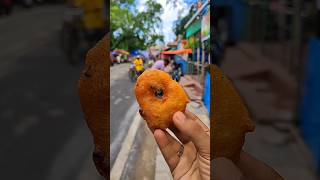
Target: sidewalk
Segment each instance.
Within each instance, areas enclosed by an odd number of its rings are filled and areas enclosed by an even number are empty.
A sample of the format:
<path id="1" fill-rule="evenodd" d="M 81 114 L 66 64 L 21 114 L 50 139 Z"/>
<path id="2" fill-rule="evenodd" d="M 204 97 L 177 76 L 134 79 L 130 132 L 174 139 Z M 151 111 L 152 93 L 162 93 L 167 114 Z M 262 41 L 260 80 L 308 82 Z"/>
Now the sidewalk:
<path id="1" fill-rule="evenodd" d="M 249 153 L 273 167 L 286 179 L 295 180 L 303 179 L 310 180 L 316 179 L 314 168 L 312 155 L 301 137 L 296 123 L 296 104 L 298 103 L 297 90 L 297 86 L 292 77 L 275 62 L 260 54 L 256 47 L 246 43 L 239 43 L 237 46 L 227 49 L 222 67 L 224 71 L 230 78 L 244 99 L 251 113 L 253 119 L 256 125 L 256 130 L 252 133 L 248 133 L 244 149 Z"/>

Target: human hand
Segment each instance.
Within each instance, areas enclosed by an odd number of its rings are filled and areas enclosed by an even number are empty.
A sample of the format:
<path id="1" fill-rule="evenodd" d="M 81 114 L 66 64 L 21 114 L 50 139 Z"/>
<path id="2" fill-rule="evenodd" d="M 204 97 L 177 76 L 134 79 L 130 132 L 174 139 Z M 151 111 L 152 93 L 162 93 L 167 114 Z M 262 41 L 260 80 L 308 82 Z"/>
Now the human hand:
<path id="1" fill-rule="evenodd" d="M 247 153 L 243 151 L 240 153 L 240 157 L 239 161 L 235 162 L 235 163 L 228 159 L 223 157 L 213 159 L 212 163 L 213 177 L 214 180 L 283 180 L 283 178 L 272 168 L 266 164 L 259 160 L 253 157 Z"/>
<path id="2" fill-rule="evenodd" d="M 176 112 L 173 117 L 173 122 L 176 129 L 172 129 L 172 130 L 179 140 L 179 141 L 172 137 L 169 133 L 165 131 L 157 128 L 154 132 L 154 136 L 157 143 L 172 173 L 173 179 L 187 180 L 210 179 L 210 132 L 208 127 L 201 122 L 195 115 L 188 111 L 184 113 L 180 112 Z"/>

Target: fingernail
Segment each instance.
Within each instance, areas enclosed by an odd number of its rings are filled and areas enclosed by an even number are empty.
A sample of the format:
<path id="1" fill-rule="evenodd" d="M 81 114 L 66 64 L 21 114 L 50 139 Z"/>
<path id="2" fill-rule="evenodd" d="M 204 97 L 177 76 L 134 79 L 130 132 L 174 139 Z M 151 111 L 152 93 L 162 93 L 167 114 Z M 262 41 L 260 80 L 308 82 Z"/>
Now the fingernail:
<path id="1" fill-rule="evenodd" d="M 183 113 L 181 112 L 176 112 L 174 116 L 174 119 L 180 123 L 184 123 L 185 121 L 185 117 Z"/>
<path id="2" fill-rule="evenodd" d="M 153 134 L 155 135 L 153 136 L 158 136 L 158 138 L 161 134 L 162 133 L 160 129 L 154 129 Z"/>

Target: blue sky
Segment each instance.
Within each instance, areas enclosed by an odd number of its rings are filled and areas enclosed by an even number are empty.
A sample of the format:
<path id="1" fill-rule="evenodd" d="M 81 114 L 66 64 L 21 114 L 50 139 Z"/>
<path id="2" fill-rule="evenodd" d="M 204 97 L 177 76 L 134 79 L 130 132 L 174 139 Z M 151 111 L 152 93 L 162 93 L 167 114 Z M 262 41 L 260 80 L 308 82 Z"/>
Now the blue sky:
<path id="1" fill-rule="evenodd" d="M 162 28 L 158 30 L 160 34 L 161 32 L 164 36 L 165 43 L 167 43 L 174 40 L 176 36 L 175 35 L 172 31 L 173 23 L 173 22 L 177 20 L 179 16 L 179 12 L 181 12 L 180 16 L 183 16 L 187 14 L 190 7 L 196 0 L 176 0 L 177 4 L 177 8 L 173 8 L 172 5 L 168 5 L 166 4 L 166 0 L 154 0 L 161 4 L 164 10 L 162 16 L 161 14 L 162 24 Z M 136 0 L 138 11 L 140 11 L 140 12 L 144 10 L 144 4 L 147 0 Z"/>

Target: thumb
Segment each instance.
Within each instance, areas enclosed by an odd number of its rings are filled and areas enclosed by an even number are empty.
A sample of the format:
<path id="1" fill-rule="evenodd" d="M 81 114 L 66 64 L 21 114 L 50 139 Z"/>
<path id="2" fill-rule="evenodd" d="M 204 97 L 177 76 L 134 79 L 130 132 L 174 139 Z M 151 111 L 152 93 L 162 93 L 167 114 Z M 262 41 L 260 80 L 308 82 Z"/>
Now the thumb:
<path id="1" fill-rule="evenodd" d="M 194 144 L 198 151 L 201 156 L 209 160 L 210 160 L 210 138 L 209 136 L 200 125 L 197 121 L 199 121 L 199 119 L 192 119 L 188 118 L 181 112 L 176 112 L 173 117 L 173 121 L 178 130 L 183 134 L 184 134 L 189 137 L 190 137 L 190 139 Z"/>

